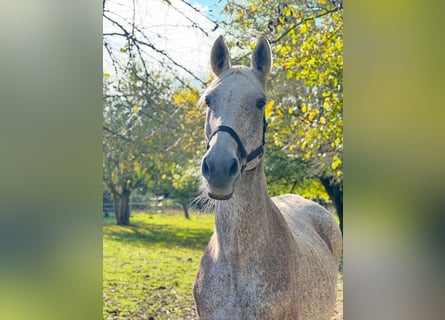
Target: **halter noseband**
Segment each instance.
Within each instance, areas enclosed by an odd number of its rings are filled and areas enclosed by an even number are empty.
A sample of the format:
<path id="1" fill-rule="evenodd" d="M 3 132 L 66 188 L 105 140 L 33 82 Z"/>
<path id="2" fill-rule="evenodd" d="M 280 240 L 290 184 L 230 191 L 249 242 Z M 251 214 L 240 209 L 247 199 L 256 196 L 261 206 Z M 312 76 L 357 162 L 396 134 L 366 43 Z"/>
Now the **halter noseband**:
<path id="1" fill-rule="evenodd" d="M 263 128 L 262 145 L 261 145 L 250 153 L 248 155 L 237 133 L 230 127 L 222 125 L 217 127 L 209 137 L 208 137 L 206 142 L 207 146 L 207 151 L 210 146 L 209 144 L 214 135 L 219 132 L 226 132 L 230 134 L 232 138 L 236 141 L 242 162 L 245 160 L 241 167 L 241 172 L 243 172 L 246 167 L 248 163 L 255 159 L 255 158 L 260 157 L 264 154 L 265 135 L 267 128 L 267 123 L 265 117 L 263 117 Z M 253 170 L 254 168 L 250 169 Z"/>

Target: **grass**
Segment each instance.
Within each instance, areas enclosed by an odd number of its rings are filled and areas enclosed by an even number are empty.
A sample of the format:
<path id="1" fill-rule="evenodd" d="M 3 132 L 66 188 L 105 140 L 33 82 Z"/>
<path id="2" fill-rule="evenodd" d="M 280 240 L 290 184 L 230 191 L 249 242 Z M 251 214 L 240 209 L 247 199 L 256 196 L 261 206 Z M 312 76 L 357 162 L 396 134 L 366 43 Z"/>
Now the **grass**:
<path id="1" fill-rule="evenodd" d="M 127 227 L 113 225 L 114 220 L 110 218 L 104 219 L 103 236 L 103 319 L 195 319 L 192 287 L 194 279 L 201 257 L 213 230 L 214 216 L 209 214 L 191 214 L 191 219 L 187 220 L 179 213 L 157 214 L 140 214 L 132 215 L 131 220 L 132 225 Z"/>
<path id="2" fill-rule="evenodd" d="M 114 218 L 104 218 L 103 235 L 103 319 L 126 319 L 151 319 L 155 320 L 170 319 L 195 319 L 194 303 L 192 289 L 195 276 L 203 252 L 213 231 L 214 216 L 210 214 L 199 214 L 191 212 L 191 220 L 186 220 L 181 212 L 169 212 L 162 214 L 147 214 L 141 213 L 133 214 L 131 218 L 131 226 L 120 226 L 114 225 Z M 342 320 L 342 292 L 341 281 L 339 281 L 338 302 L 333 320 Z"/>

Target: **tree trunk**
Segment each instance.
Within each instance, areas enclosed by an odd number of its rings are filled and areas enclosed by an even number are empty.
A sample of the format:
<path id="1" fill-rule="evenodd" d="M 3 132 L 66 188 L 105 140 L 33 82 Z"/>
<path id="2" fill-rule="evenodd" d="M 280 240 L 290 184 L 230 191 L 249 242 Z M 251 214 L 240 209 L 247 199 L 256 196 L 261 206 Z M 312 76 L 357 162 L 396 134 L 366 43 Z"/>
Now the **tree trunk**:
<path id="1" fill-rule="evenodd" d="M 131 191 L 129 190 L 125 190 L 120 194 L 113 194 L 114 206 L 115 212 L 115 216 L 117 225 L 129 225 L 130 223 L 129 218 L 130 220 L 130 197 Z"/>
<path id="2" fill-rule="evenodd" d="M 341 182 L 341 184 L 333 183 L 332 182 L 330 178 L 320 178 L 320 179 L 328 194 L 331 200 L 334 204 L 340 223 L 340 228 L 343 235 L 343 187 Z"/>
<path id="3" fill-rule="evenodd" d="M 189 213 L 188 210 L 188 204 L 187 200 L 183 199 L 181 199 L 181 203 L 183 208 L 185 217 L 186 219 L 190 219 Z"/>
<path id="4" fill-rule="evenodd" d="M 298 179 L 295 179 L 295 180 L 292 185 L 290 190 L 289 193 L 292 193 L 290 194 L 294 193 L 294 191 L 297 185 L 298 181 Z"/>
<path id="5" fill-rule="evenodd" d="M 113 202 L 113 207 L 116 219 L 117 222 L 117 218 L 119 215 L 118 210 L 119 212 L 119 195 L 117 193 L 113 192 L 112 194 Z"/>

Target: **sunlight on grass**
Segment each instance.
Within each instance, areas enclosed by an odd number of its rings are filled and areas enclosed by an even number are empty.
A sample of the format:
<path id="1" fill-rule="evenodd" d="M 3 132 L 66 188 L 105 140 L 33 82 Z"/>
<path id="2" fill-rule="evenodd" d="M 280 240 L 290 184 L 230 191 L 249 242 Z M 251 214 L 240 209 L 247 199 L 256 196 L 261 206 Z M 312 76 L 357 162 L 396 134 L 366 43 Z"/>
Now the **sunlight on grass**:
<path id="1" fill-rule="evenodd" d="M 103 314 L 103 319 L 157 319 L 195 319 L 194 304 L 192 292 L 193 281 L 203 252 L 213 230 L 214 215 L 192 213 L 190 221 L 178 214 L 134 214 L 131 219 L 132 225 L 125 227 L 113 225 L 107 220 L 103 229 L 103 283 L 103 297 L 104 301 Z"/>

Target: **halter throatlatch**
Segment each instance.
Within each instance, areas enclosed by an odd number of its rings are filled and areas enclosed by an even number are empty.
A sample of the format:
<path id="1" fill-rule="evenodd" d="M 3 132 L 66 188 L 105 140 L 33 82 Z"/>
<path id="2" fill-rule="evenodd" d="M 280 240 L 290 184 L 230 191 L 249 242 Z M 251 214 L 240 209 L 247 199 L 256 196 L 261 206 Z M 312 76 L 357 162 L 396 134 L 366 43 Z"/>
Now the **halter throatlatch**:
<path id="1" fill-rule="evenodd" d="M 265 138 L 265 134 L 267 129 L 267 123 L 265 117 L 263 117 L 263 128 L 262 145 L 257 148 L 248 154 L 241 141 L 237 133 L 230 127 L 222 125 L 217 127 L 213 132 L 207 139 L 207 151 L 210 146 L 209 144 L 212 138 L 216 133 L 221 132 L 226 132 L 230 134 L 232 138 L 236 141 L 237 144 L 241 162 L 241 172 L 243 172 L 246 167 L 248 163 L 257 158 L 262 156 L 264 153 Z"/>

